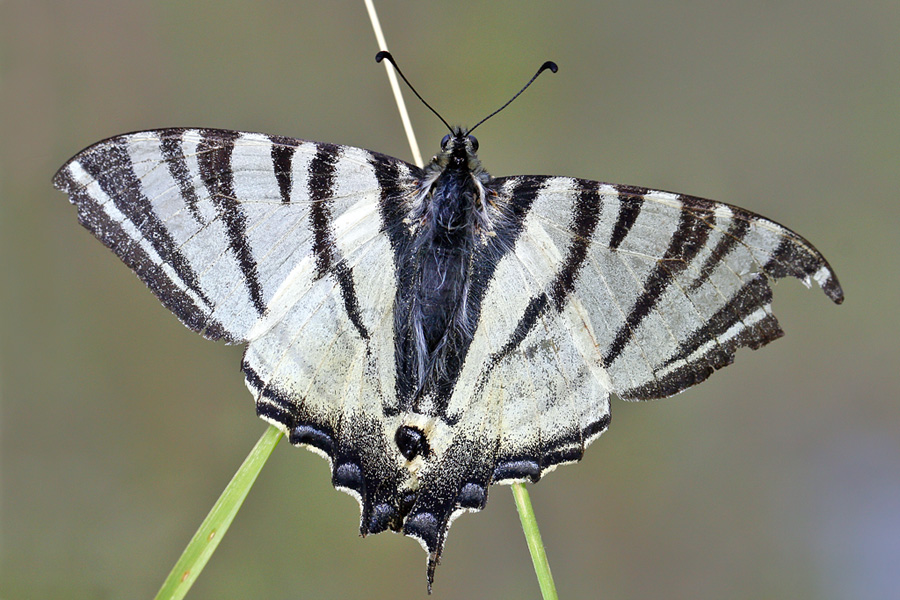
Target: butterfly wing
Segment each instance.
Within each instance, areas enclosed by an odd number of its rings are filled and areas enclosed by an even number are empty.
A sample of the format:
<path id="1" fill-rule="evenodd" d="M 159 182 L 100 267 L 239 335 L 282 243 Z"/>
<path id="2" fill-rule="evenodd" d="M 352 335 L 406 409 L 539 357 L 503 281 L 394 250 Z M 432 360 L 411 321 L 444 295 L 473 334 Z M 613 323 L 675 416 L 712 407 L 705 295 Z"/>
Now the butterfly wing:
<path id="1" fill-rule="evenodd" d="M 77 205 L 80 222 L 115 252 L 188 327 L 213 339 L 248 343 L 243 363 L 247 384 L 256 397 L 259 416 L 288 432 L 292 443 L 309 447 L 331 459 L 334 484 L 362 501 L 362 532 L 400 526 L 397 515 L 398 491 L 409 484 L 410 473 L 387 447 L 393 444 L 393 429 L 385 428 L 383 413 L 394 403 L 393 304 L 396 286 L 391 245 L 406 232 L 402 222 L 421 172 L 402 161 L 356 148 L 234 131 L 167 129 L 116 136 L 85 149 L 60 169 L 53 182 Z"/>
<path id="2" fill-rule="evenodd" d="M 119 256 L 186 325 L 210 338 L 235 342 L 244 341 L 296 264 L 315 252 L 323 269 L 328 270 L 326 234 L 329 218 L 341 216 L 318 209 L 332 182 L 329 159 L 353 153 L 355 149 L 278 137 L 221 130 L 166 129 L 121 135 L 90 146 L 65 164 L 54 177 L 54 185 L 69 194 L 78 211 L 80 222 Z M 383 156 L 357 150 L 357 163 L 370 157 L 374 161 L 390 160 L 399 170 L 414 168 Z M 352 193 L 378 205 L 377 184 L 368 189 L 354 189 Z M 342 164 L 355 164 L 350 158 Z"/>
<path id="3" fill-rule="evenodd" d="M 608 397 L 611 392 L 631 401 L 671 396 L 708 378 L 715 370 L 731 363 L 738 347 L 759 348 L 784 334 L 771 310 L 771 280 L 787 276 L 819 284 L 830 299 L 839 304 L 844 296 L 835 274 L 822 255 L 806 240 L 783 226 L 738 207 L 678 194 L 569 178 L 528 176 L 496 179 L 492 183 L 498 220 L 514 218 L 521 223 L 511 251 L 499 262 L 491 288 L 486 293 L 479 326 L 451 407 L 458 413 L 473 412 L 476 405 L 494 406 L 499 418 L 491 433 L 498 440 L 492 482 L 532 479 L 561 462 L 580 459 L 584 446 L 604 430 L 609 421 Z"/>
<path id="4" fill-rule="evenodd" d="M 742 209 L 717 202 L 667 192 L 560 177 L 523 176 L 495 179 L 490 184 L 489 211 L 494 230 L 476 252 L 469 304 L 479 315 L 471 343 L 445 413 L 453 432 L 434 436 L 444 442 L 433 460 L 419 473 L 419 493 L 404 531 L 421 539 L 432 553 L 431 570 L 454 516 L 463 510 L 476 510 L 485 506 L 487 484 L 534 480 L 561 464 L 580 460 L 586 446 L 608 427 L 610 393 L 632 401 L 670 396 L 708 378 L 715 370 L 731 363 L 738 347 L 758 348 L 783 335 L 772 311 L 770 280 L 790 276 L 819 284 L 830 299 L 839 304 L 844 296 L 834 273 L 820 253 L 806 240 L 781 225 Z"/>

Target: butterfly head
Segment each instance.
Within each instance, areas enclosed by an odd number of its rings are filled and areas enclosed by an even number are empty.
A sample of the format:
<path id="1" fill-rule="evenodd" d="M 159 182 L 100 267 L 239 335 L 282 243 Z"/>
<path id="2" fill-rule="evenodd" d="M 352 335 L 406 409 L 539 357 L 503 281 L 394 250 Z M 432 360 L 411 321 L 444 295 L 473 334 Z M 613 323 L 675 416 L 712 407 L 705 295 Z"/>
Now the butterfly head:
<path id="1" fill-rule="evenodd" d="M 442 169 L 476 171 L 480 170 L 480 162 L 476 154 L 479 146 L 478 141 L 475 137 L 469 134 L 467 129 L 457 126 L 452 129 L 452 133 L 445 135 L 441 142 L 441 151 L 432 159 L 432 163 Z"/>

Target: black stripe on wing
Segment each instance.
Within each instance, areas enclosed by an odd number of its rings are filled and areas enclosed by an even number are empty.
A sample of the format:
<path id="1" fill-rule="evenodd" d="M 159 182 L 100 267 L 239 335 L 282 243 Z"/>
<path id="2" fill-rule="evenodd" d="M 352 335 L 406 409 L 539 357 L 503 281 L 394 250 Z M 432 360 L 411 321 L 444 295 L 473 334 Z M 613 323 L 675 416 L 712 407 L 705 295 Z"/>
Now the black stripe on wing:
<path id="1" fill-rule="evenodd" d="M 640 213 L 643 206 L 643 195 L 647 190 L 632 186 L 616 185 L 615 188 L 620 195 L 620 204 L 618 213 L 608 246 L 612 250 L 617 250 L 628 234 L 635 223 Z"/>
<path id="2" fill-rule="evenodd" d="M 710 228 L 704 217 L 708 217 L 712 212 L 709 207 L 681 198 L 684 205 L 679 215 L 679 223 L 662 258 L 641 283 L 642 291 L 634 303 L 623 324 L 616 333 L 612 342 L 602 357 L 605 365 L 609 365 L 617 359 L 632 338 L 642 322 L 655 308 L 671 283 L 678 274 L 686 269 L 693 259 L 706 243 L 710 233 Z"/>
<path id="3" fill-rule="evenodd" d="M 193 296 L 171 279 L 164 269 L 163 264 L 168 264 L 176 273 L 183 283 L 197 280 L 190 277 L 193 273 L 186 261 L 175 263 L 172 259 L 173 241 L 162 231 L 159 237 L 150 240 L 160 262 L 148 255 L 141 242 L 135 239 L 127 232 L 122 223 L 112 218 L 97 199 L 90 194 L 87 187 L 75 181 L 70 170 L 71 163 L 63 167 L 54 178 L 54 186 L 69 194 L 72 203 L 78 207 L 79 222 L 95 235 L 100 241 L 118 255 L 125 264 L 130 267 L 161 301 L 169 309 L 188 327 L 213 340 L 223 339 L 230 342 L 237 341 L 219 322 L 210 317 L 209 300 L 192 288 Z M 77 161 L 83 166 L 83 155 Z M 200 300 L 200 306 L 195 299 Z M 182 271 L 178 270 L 179 263 Z"/>
<path id="4" fill-rule="evenodd" d="M 240 136 L 238 132 L 219 130 L 201 131 L 202 138 L 197 148 L 200 176 L 210 195 L 213 204 L 222 216 L 227 232 L 229 246 L 235 257 L 242 273 L 252 303 L 258 314 L 262 315 L 266 309 L 257 266 L 246 232 L 246 217 L 234 190 L 234 173 L 231 159 L 234 141 Z"/>
<path id="5" fill-rule="evenodd" d="M 160 149 L 171 175 L 178 184 L 180 192 L 191 214 L 198 223 L 205 224 L 199 208 L 199 199 L 194 186 L 193 179 L 184 154 L 182 137 L 185 130 L 177 129 L 171 129 L 160 132 Z"/>
<path id="6" fill-rule="evenodd" d="M 394 255 L 394 265 L 402 264 L 403 259 L 410 250 L 412 239 L 408 226 L 403 225 L 409 214 L 411 198 L 409 194 L 414 189 L 411 185 L 412 180 L 420 180 L 423 176 L 422 171 L 416 167 L 403 163 L 397 159 L 378 153 L 370 152 L 370 162 L 380 189 L 379 210 L 384 231 L 390 242 Z M 408 175 L 401 174 L 401 165 L 410 171 Z M 412 179 L 406 182 L 407 177 Z"/>
<path id="7" fill-rule="evenodd" d="M 739 347 L 749 347 L 754 350 L 785 335 L 774 316 L 767 311 L 772 299 L 772 292 L 765 274 L 760 273 L 749 281 L 703 325 L 688 335 L 679 345 L 675 353 L 656 369 L 658 374 L 654 381 L 619 392 L 620 398 L 642 400 L 668 397 L 705 380 L 716 370 L 731 364 Z"/>
<path id="8" fill-rule="evenodd" d="M 313 233 L 313 251 L 316 261 L 318 279 L 329 273 L 333 274 L 339 286 L 347 315 L 361 337 L 365 340 L 370 339 L 370 333 L 364 324 L 351 270 L 337 248 L 334 237 L 331 209 L 336 186 L 335 174 L 340 156 L 340 149 L 336 146 L 325 144 L 317 144 L 317 153 L 309 165 L 308 190 L 310 206 L 310 226 Z"/>
<path id="9" fill-rule="evenodd" d="M 523 314 L 506 344 L 491 358 L 491 362 L 495 363 L 511 353 L 518 347 L 550 307 L 557 311 L 562 310 L 568 296 L 574 288 L 584 262 L 588 255 L 592 236 L 599 222 L 602 206 L 596 183 L 583 180 L 572 181 L 577 187 L 577 199 L 574 203 L 572 216 L 569 229 L 573 235 L 565 256 L 553 278 L 545 291 L 531 298 Z"/>
<path id="10" fill-rule="evenodd" d="M 716 268 L 729 254 L 733 249 L 738 248 L 744 238 L 750 230 L 750 222 L 743 219 L 733 219 L 727 230 L 717 243 L 699 269 L 699 273 L 687 288 L 689 292 L 696 291 L 709 279 Z"/>
<path id="11" fill-rule="evenodd" d="M 290 138 L 281 138 L 277 136 L 268 136 L 272 143 L 271 156 L 273 164 L 275 178 L 278 184 L 281 199 L 284 204 L 290 204 L 293 183 L 292 178 L 292 165 L 298 142 Z"/>

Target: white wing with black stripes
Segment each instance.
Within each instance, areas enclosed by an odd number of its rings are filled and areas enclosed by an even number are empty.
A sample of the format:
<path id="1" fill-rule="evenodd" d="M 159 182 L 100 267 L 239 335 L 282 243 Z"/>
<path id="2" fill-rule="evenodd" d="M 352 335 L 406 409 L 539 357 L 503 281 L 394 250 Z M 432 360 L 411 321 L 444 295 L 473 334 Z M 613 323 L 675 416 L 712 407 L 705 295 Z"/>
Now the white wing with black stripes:
<path id="1" fill-rule="evenodd" d="M 379 207 L 384 186 L 375 178 L 376 164 L 389 163 L 398 205 L 412 192 L 410 169 L 400 161 L 353 148 L 233 131 L 168 129 L 123 135 L 97 143 L 76 156 L 57 173 L 53 184 L 67 192 L 78 209 L 80 222 L 118 254 L 186 325 L 210 338 L 236 342 L 247 341 L 250 330 L 259 321 L 292 273 L 311 260 L 317 277 L 331 270 L 345 274 L 337 280 L 346 282 L 347 266 L 332 238 L 338 210 L 363 221 L 369 238 L 380 237 Z M 353 289 L 341 284 L 348 306 L 354 305 Z M 352 243 L 364 245 L 373 241 L 357 234 Z M 359 227 L 358 221 L 345 227 Z"/>
<path id="2" fill-rule="evenodd" d="M 483 509 L 489 484 L 538 479 L 557 465 L 580 460 L 586 446 L 609 426 L 609 395 L 630 399 L 660 398 L 681 392 L 732 361 L 737 347 L 758 348 L 783 334 L 772 312 L 770 280 L 788 275 L 819 284 L 832 301 L 842 302 L 842 288 L 824 258 L 805 239 L 771 221 L 737 207 L 683 195 L 569 178 L 524 176 L 492 179 L 476 158 L 477 141 L 463 129 L 455 129 L 426 169 L 358 148 L 231 131 L 170 129 L 130 134 L 103 141 L 78 154 L 57 173 L 54 184 L 69 194 L 83 224 L 123 259 L 186 325 L 212 339 L 248 343 L 242 367 L 262 418 L 287 432 L 292 443 L 308 447 L 330 459 L 333 485 L 360 500 L 362 534 L 392 529 L 419 539 L 428 552 L 429 587 L 451 520 L 461 511 Z"/>

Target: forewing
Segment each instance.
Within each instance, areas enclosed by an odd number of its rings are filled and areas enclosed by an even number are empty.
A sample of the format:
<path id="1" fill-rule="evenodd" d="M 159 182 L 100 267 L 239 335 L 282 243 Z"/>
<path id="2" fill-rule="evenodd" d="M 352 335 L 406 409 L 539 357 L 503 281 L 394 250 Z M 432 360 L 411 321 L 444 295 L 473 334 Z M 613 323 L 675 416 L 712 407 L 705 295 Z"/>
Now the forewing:
<path id="1" fill-rule="evenodd" d="M 77 207 L 80 222 L 130 266 L 166 306 L 190 328 L 210 338 L 234 342 L 245 341 L 251 327 L 261 318 L 278 289 L 295 266 L 311 254 L 316 243 L 315 206 L 310 194 L 322 180 L 313 163 L 320 152 L 340 153 L 354 149 L 266 135 L 220 130 L 165 129 L 121 135 L 92 145 L 71 159 L 55 174 L 54 185 L 67 193 Z M 404 163 L 361 150 L 375 161 L 392 160 L 397 169 L 409 169 Z"/>
<path id="2" fill-rule="evenodd" d="M 835 274 L 822 255 L 808 241 L 779 224 L 738 207 L 689 196 L 660 191 L 567 178 L 526 177 L 497 180 L 502 198 L 508 189 L 536 188 L 539 199 L 527 218 L 539 221 L 554 239 L 562 259 L 546 292 L 554 301 L 543 312 L 578 314 L 568 322 L 572 331 L 588 331 L 594 342 L 593 363 L 603 369 L 613 392 L 628 400 L 668 397 L 706 379 L 715 370 L 732 362 L 737 347 L 759 348 L 783 334 L 771 309 L 771 280 L 787 276 L 799 277 L 808 287 L 814 280 L 833 301 L 840 304 L 844 296 Z"/>

